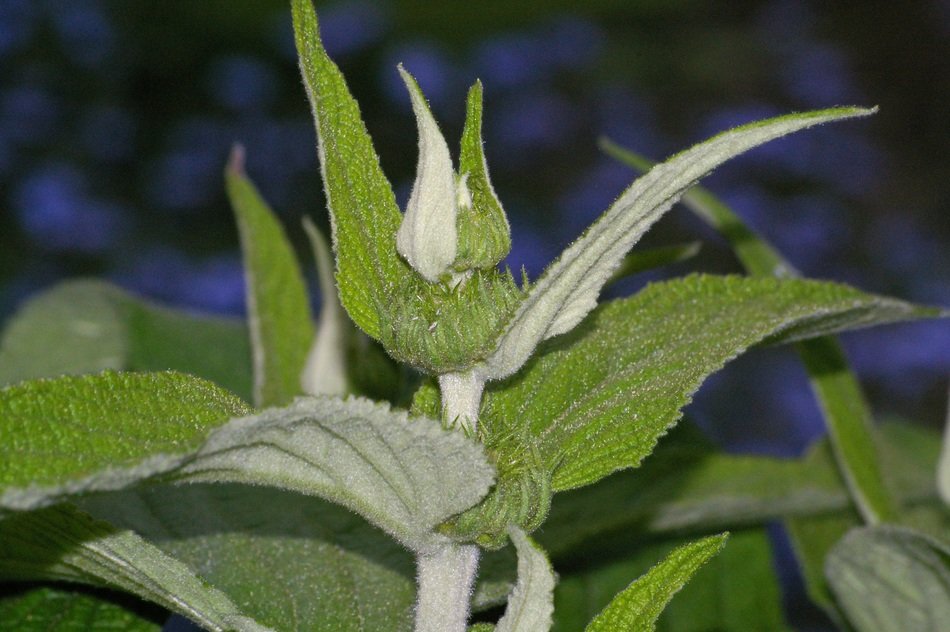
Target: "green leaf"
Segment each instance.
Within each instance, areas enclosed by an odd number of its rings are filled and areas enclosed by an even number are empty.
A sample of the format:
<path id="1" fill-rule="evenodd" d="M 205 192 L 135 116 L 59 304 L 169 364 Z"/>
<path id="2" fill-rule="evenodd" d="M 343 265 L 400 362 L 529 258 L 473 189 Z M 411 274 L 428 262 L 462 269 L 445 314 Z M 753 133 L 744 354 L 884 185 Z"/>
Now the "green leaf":
<path id="1" fill-rule="evenodd" d="M 550 629 L 552 623 L 553 603 L 553 592 L 555 584 L 555 576 L 545 553 L 520 529 L 513 527 L 510 531 L 510 536 L 518 554 L 518 579 L 509 598 L 505 613 L 495 627 L 496 632 L 543 632 Z"/>
<path id="2" fill-rule="evenodd" d="M 490 268 L 500 262 L 511 249 L 510 229 L 506 215 L 490 181 L 482 140 L 482 84 L 478 80 L 468 91 L 465 126 L 462 133 L 459 170 L 461 185 L 468 192 L 469 204 L 461 204 L 458 213 L 458 254 L 453 265 L 457 271 L 473 268 Z"/>
<path id="3" fill-rule="evenodd" d="M 847 326 L 849 314 L 865 325 L 869 314 L 879 314 L 884 322 L 901 315 L 906 318 L 931 313 L 898 301 L 870 295 L 833 283 L 763 278 L 694 276 L 650 286 L 634 297 L 609 303 L 597 309 L 588 325 L 571 336 L 553 344 L 513 380 L 487 390 L 480 418 L 487 447 L 499 455 L 499 476 L 503 480 L 525 463 L 529 450 L 536 449 L 553 473 L 553 490 L 560 491 L 589 484 L 618 469 L 637 466 L 680 415 L 680 410 L 707 376 L 750 346 L 767 338 L 780 339 L 782 330 L 824 330 L 829 319 L 837 327 Z"/>
<path id="4" fill-rule="evenodd" d="M 66 496 L 90 490 L 115 489 L 179 466 L 186 455 L 202 444 L 211 431 L 231 417 L 247 413 L 248 407 L 233 395 L 204 380 L 177 373 L 139 374 L 106 372 L 96 375 L 23 382 L 0 390 L 0 512 L 7 510 L 24 510 L 49 505 Z"/>
<path id="5" fill-rule="evenodd" d="M 0 521 L 0 577 L 5 579 L 26 580 L 50 579 L 78 581 L 95 585 L 122 589 L 183 615 L 213 631 L 231 630 L 261 632 L 269 630 L 243 613 L 228 597 L 196 575 L 191 569 L 132 532 L 118 529 L 107 523 L 99 521 L 67 504 L 20 513 Z"/>
<path id="6" fill-rule="evenodd" d="M 445 538 L 432 532 L 436 525 L 480 501 L 494 480 L 494 472 L 480 445 L 456 432 L 443 429 L 439 422 L 423 418 L 408 419 L 406 413 L 391 411 L 388 406 L 361 399 L 300 398 L 288 407 L 269 409 L 247 417 L 236 419 L 216 430 L 196 454 L 173 475 L 180 481 L 240 482 L 277 487 L 328 499 L 359 513 L 416 552 L 424 552 L 445 543 Z"/>
<path id="7" fill-rule="evenodd" d="M 22 632 L 111 632 L 119 630 L 126 632 L 160 632 L 162 625 L 100 595 L 62 588 L 39 587 L 25 590 L 6 596 L 0 596 L 0 629 Z"/>
<path id="8" fill-rule="evenodd" d="M 332 253 L 323 235 L 312 221 L 305 217 L 303 224 L 314 252 L 322 302 L 319 318 L 318 333 L 308 353 L 301 381 L 304 393 L 310 395 L 344 395 L 348 390 L 346 347 L 347 339 L 357 334 L 342 310 L 333 278 L 333 262 Z"/>
<path id="9" fill-rule="evenodd" d="M 484 363 L 483 372 L 488 379 L 501 379 L 514 373 L 526 362 L 540 341 L 571 330 L 595 307 L 600 290 L 629 249 L 656 220 L 669 209 L 694 182 L 725 161 L 768 141 L 814 125 L 852 117 L 868 115 L 874 111 L 858 108 L 837 108 L 765 120 L 728 131 L 675 156 L 652 170 L 629 187 L 605 213 L 544 272 L 536 284 L 531 288 L 501 337 L 497 347 Z"/>
<path id="10" fill-rule="evenodd" d="M 789 629 L 784 620 L 781 589 L 775 570 L 769 537 L 764 528 L 730 533 L 728 544 L 692 577 L 676 598 L 665 609 L 658 622 L 658 629 L 664 632 L 704 632 L 710 630 L 757 630 L 775 632 Z"/>
<path id="11" fill-rule="evenodd" d="M 246 294 L 254 370 L 254 401 L 257 406 L 283 405 L 302 392 L 301 379 L 308 351 L 315 336 L 306 288 L 295 254 L 278 220 L 244 172 L 243 148 L 234 147 L 226 173 L 227 190 L 238 224 L 244 261 Z"/>
<path id="12" fill-rule="evenodd" d="M 840 345 L 832 339 L 816 339 L 799 344 L 798 350 L 823 413 L 841 471 L 865 520 L 872 523 L 897 519 L 897 507 L 887 488 L 880 466 L 870 411 L 858 382 L 848 365 Z M 726 205 L 709 192 L 699 187 L 694 187 L 683 196 L 684 205 L 726 237 L 739 259 L 750 274 L 762 276 L 794 277 L 799 275 L 792 265 L 772 246 L 748 226 Z M 645 171 L 652 165 L 648 159 L 607 142 L 602 145 L 608 153 L 638 170 Z"/>
<path id="13" fill-rule="evenodd" d="M 397 542 L 346 509 L 323 500 L 272 488 L 234 484 L 199 484 L 159 486 L 104 494 L 82 500 L 85 511 L 143 535 L 164 551 L 187 564 L 256 620 L 283 632 L 309 632 L 316 629 L 346 632 L 411 631 L 415 593 L 413 556 Z"/>
<path id="14" fill-rule="evenodd" d="M 714 449 L 689 423 L 679 423 L 637 470 L 620 472 L 586 488 L 559 494 L 553 499 L 551 511 L 535 539 L 556 559 L 578 550 L 604 546 L 604 538 L 619 539 L 631 531 L 668 536 L 685 532 L 705 532 L 764 524 L 782 518 L 803 518 L 794 524 L 826 515 L 852 516 L 850 496 L 837 471 L 835 462 L 826 441 L 821 443 L 800 460 L 724 454 Z M 883 465 L 895 474 L 895 492 L 905 506 L 932 505 L 935 499 L 932 473 L 940 440 L 934 433 L 904 424 L 885 423 L 881 427 Z"/>
<path id="15" fill-rule="evenodd" d="M 950 621 L 950 548 L 934 539 L 905 528 L 883 526 L 853 529 L 834 547 L 826 561 L 826 574 L 837 599 L 852 625 L 860 632 L 928 632 L 941 629 Z"/>
<path id="16" fill-rule="evenodd" d="M 106 369 L 138 371 L 178 370 L 208 379 L 250 400 L 251 394 L 250 352 L 245 325 L 235 320 L 216 317 L 198 316 L 157 306 L 134 297 L 118 288 L 99 281 L 80 280 L 61 283 L 33 298 L 20 308 L 4 331 L 0 347 L 0 386 L 30 379 L 101 372 Z"/>
<path id="17" fill-rule="evenodd" d="M 321 170 L 331 215 L 332 240 L 337 262 L 337 282 L 342 303 L 354 322 L 371 337 L 379 340 L 382 326 L 379 314 L 392 298 L 393 289 L 404 286 L 411 273 L 409 267 L 398 257 L 395 240 L 402 218 L 390 185 L 382 171 L 370 138 L 362 121 L 357 103 L 350 94 L 340 71 L 327 55 L 320 41 L 317 18 L 310 0 L 294 0 L 292 6 L 296 44 L 304 83 L 311 105 L 317 131 Z"/>
<path id="18" fill-rule="evenodd" d="M 701 566 L 722 549 L 727 536 L 723 534 L 706 538 L 677 548 L 666 558 L 616 596 L 611 602 L 586 628 L 586 632 L 621 632 L 625 631 L 648 632 L 656 629 L 656 621 L 665 606 Z"/>

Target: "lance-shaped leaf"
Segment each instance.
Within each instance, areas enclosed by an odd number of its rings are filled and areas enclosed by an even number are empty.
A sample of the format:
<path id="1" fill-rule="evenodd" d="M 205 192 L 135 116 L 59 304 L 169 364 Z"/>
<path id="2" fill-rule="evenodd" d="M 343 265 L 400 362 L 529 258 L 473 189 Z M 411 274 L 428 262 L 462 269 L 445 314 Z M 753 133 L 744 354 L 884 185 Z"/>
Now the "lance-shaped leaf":
<path id="1" fill-rule="evenodd" d="M 587 626 L 586 632 L 615 632 L 619 631 L 640 632 L 652 632 L 656 627 L 656 621 L 666 605 L 701 566 L 720 551 L 725 544 L 727 534 L 723 534 L 703 539 L 677 548 L 666 558 L 616 596 L 612 602 Z"/>
<path id="2" fill-rule="evenodd" d="M 402 286 L 412 272 L 397 254 L 395 240 L 402 218 L 390 185 L 382 171 L 370 138 L 362 121 L 358 105 L 349 92 L 341 73 L 327 55 L 320 40 L 317 19 L 311 0 L 293 0 L 292 8 L 296 44 L 303 78 L 316 124 L 321 171 L 330 210 L 333 248 L 336 254 L 337 278 L 341 302 L 355 323 L 371 337 L 379 339 L 381 324 L 379 313 L 392 298 L 393 289 Z"/>
<path id="3" fill-rule="evenodd" d="M 825 333 L 829 320 L 836 327 L 846 327 L 851 316 L 859 325 L 866 324 L 871 313 L 882 322 L 940 315 L 940 311 L 867 294 L 839 284 L 791 279 L 693 276 L 649 286 L 636 296 L 599 306 L 588 323 L 563 339 L 551 341 L 520 375 L 487 388 L 480 413 L 480 435 L 498 467 L 498 483 L 486 500 L 459 517 L 454 524 L 460 536 L 485 538 L 477 541 L 488 546 L 504 534 L 504 526 L 513 520 L 530 532 L 544 520 L 552 493 L 588 485 L 617 470 L 637 466 L 681 415 L 680 411 L 706 377 L 751 346 L 765 341 L 781 343 L 787 330 L 800 337 L 812 332 Z"/>
<path id="4" fill-rule="evenodd" d="M 0 597 L 0 620 L 7 629 L 22 632 L 76 632 L 80 630 L 91 632 L 113 632 L 119 630 L 126 632 L 159 632 L 163 629 L 161 624 L 103 596 L 76 589 L 38 587 Z M 156 608 L 158 616 L 164 615 L 164 610 Z"/>
<path id="5" fill-rule="evenodd" d="M 822 409 L 841 472 L 862 515 L 870 523 L 897 519 L 896 504 L 889 491 L 880 467 L 871 413 L 856 377 L 850 369 L 841 346 L 833 338 L 808 340 L 798 346 L 798 352 L 806 368 L 815 394 Z M 794 267 L 769 243 L 744 223 L 740 216 L 710 192 L 695 186 L 683 196 L 684 205 L 726 237 L 743 266 L 751 275 L 786 277 L 799 276 Z M 606 141 L 601 144 L 608 153 L 638 170 L 647 171 L 652 165 L 652 161 Z"/>
<path id="6" fill-rule="evenodd" d="M 680 417 L 680 410 L 707 376 L 750 346 L 763 341 L 782 342 L 787 332 L 798 338 L 834 327 L 848 327 L 852 318 L 858 325 L 939 315 L 939 310 L 917 307 L 892 299 L 869 295 L 843 285 L 815 281 L 733 277 L 693 276 L 650 286 L 632 298 L 609 302 L 598 309 L 588 326 L 561 342 L 555 341 L 516 380 L 488 389 L 481 416 L 487 446 L 506 455 L 500 462 L 523 463 L 526 447 L 534 445 L 554 469 L 553 488 L 557 491 L 589 484 L 617 469 L 636 466 L 652 450 L 658 438 Z M 505 466 L 500 466 L 500 477 L 505 478 Z"/>
<path id="7" fill-rule="evenodd" d="M 241 607 L 247 615 L 282 632 L 309 632 L 315 629 L 345 630 L 354 632 L 411 631 L 415 591 L 413 555 L 400 544 L 353 512 L 321 499 L 267 487 L 238 484 L 158 485 L 83 498 L 83 509 L 122 528 L 131 529 L 188 566 Z"/>
<path id="8" fill-rule="evenodd" d="M 518 553 L 518 579 L 510 595 L 505 613 L 496 625 L 495 632 L 543 632 L 550 629 L 552 622 L 555 575 L 545 553 L 519 528 L 513 526 L 510 530 L 511 539 Z"/>
<path id="9" fill-rule="evenodd" d="M 664 437 L 639 469 L 617 473 L 589 487 L 560 494 L 553 499 L 551 510 L 536 538 L 555 559 L 585 542 L 600 545 L 607 534 L 625 534 L 634 528 L 654 535 L 732 529 L 750 525 L 762 525 L 778 519 L 826 515 L 851 516 L 852 503 L 826 439 L 800 459 L 724 454 L 709 443 L 692 424 L 681 422 Z M 905 507 L 934 503 L 936 493 L 931 476 L 939 453 L 939 438 L 931 431 L 906 424 L 884 423 L 880 428 L 883 463 L 893 475 L 894 491 Z M 599 511 L 609 505 L 611 512 Z"/>
<path id="10" fill-rule="evenodd" d="M 629 249 L 656 220 L 671 207 L 694 182 L 725 161 L 765 142 L 811 126 L 846 118 L 870 114 L 872 110 L 856 108 L 838 108 L 801 114 L 790 115 L 746 125 L 724 133 L 679 154 L 657 166 L 627 189 L 607 211 L 543 273 L 515 314 L 493 353 L 485 362 L 482 372 L 489 379 L 499 379 L 513 374 L 524 364 L 542 340 L 572 330 L 595 306 L 600 290 Z"/>
<path id="11" fill-rule="evenodd" d="M 0 390 L 0 516 L 7 510 L 25 510 L 49 505 L 73 494 L 95 490 L 116 489 L 179 466 L 187 454 L 200 446 L 212 430 L 232 417 L 245 414 L 250 410 L 241 400 L 207 381 L 177 373 L 139 374 L 106 372 L 96 375 L 24 382 Z"/>
<path id="12" fill-rule="evenodd" d="M 468 92 L 465 125 L 462 136 L 459 166 L 461 198 L 466 204 L 460 202 L 458 213 L 458 254 L 453 267 L 459 271 L 476 267 L 481 268 L 492 268 L 507 255 L 511 248 L 510 229 L 505 213 L 490 181 L 482 141 L 482 84 L 477 81 Z"/>
<path id="13" fill-rule="evenodd" d="M 437 282 L 456 258 L 458 238 L 456 224 L 457 217 L 456 178 L 447 144 L 415 79 L 400 65 L 399 72 L 409 92 L 417 124 L 419 140 L 418 144 L 419 152 L 416 177 L 402 222 L 396 236 L 397 249 L 415 271 L 432 283 Z"/>
<path id="14" fill-rule="evenodd" d="M 226 174 L 227 189 L 239 228 L 243 255 L 248 316 L 254 368 L 254 401 L 260 407 L 287 403 L 301 392 L 300 378 L 314 333 L 306 287 L 294 252 L 279 221 L 245 174 L 243 149 L 237 145 L 232 152 Z"/>
<path id="15" fill-rule="evenodd" d="M 825 570 L 830 584 L 850 623 L 860 632 L 928 632 L 944 628 L 950 619 L 950 549 L 946 544 L 909 529 L 888 526 L 852 529 L 834 548 L 826 561 Z"/>
<path id="16" fill-rule="evenodd" d="M 344 395 L 347 389 L 346 337 L 353 334 L 349 331 L 351 326 L 340 305 L 332 272 L 332 254 L 326 240 L 311 220 L 305 219 L 303 224 L 310 241 L 314 254 L 318 276 L 322 304 L 319 316 L 318 332 L 308 354 L 304 369 L 300 379 L 303 392 L 309 395 Z"/>
<path id="17" fill-rule="evenodd" d="M 726 546 L 700 569 L 666 607 L 657 622 L 657 629 L 667 632 L 695 632 L 699 630 L 786 630 L 782 612 L 782 594 L 773 565 L 772 548 L 764 527 L 731 532 Z M 608 604 L 612 597 L 625 588 L 633 577 L 641 576 L 677 546 L 689 543 L 689 539 L 669 536 L 661 540 L 637 538 L 632 542 L 629 530 L 606 542 L 601 540 L 569 555 L 574 560 L 593 560 L 578 569 L 576 561 L 571 570 L 560 573 L 555 595 L 555 632 L 581 629 Z M 599 560 L 596 551 L 610 550 L 609 560 Z M 589 549 L 592 557 L 584 556 Z"/>
<path id="18" fill-rule="evenodd" d="M 19 580 L 68 580 L 125 590 L 185 616 L 212 631 L 264 632 L 269 629 L 247 616 L 225 595 L 198 576 L 188 567 L 132 532 L 115 528 L 68 505 L 60 505 L 21 513 L 0 521 L 0 578 Z"/>
<path id="19" fill-rule="evenodd" d="M 326 498 L 359 513 L 418 553 L 444 542 L 444 537 L 431 533 L 438 524 L 482 499 L 495 477 L 480 445 L 456 432 L 443 429 L 439 422 L 421 417 L 410 421 L 405 413 L 391 411 L 388 406 L 361 399 L 300 398 L 286 408 L 269 409 L 255 415 L 233 420 L 216 431 L 175 477 L 184 481 L 227 481 L 272 486 Z"/>

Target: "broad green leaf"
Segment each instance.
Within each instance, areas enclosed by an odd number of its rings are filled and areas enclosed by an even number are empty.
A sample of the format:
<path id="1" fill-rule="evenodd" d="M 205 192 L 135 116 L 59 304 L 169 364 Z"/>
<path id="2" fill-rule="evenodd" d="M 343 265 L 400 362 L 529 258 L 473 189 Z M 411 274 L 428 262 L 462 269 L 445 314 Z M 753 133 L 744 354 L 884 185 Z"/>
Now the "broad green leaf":
<path id="1" fill-rule="evenodd" d="M 337 266 L 336 276 L 342 304 L 356 324 L 371 337 L 379 340 L 381 331 L 380 311 L 392 298 L 392 289 L 403 286 L 412 272 L 397 254 L 395 240 L 402 218 L 390 185 L 382 171 L 370 137 L 362 121 L 357 103 L 350 94 L 340 71 L 327 55 L 320 40 L 317 19 L 311 0 L 292 0 L 295 37 L 302 75 L 316 124 L 321 171 L 330 211 L 333 244 Z"/>
<path id="2" fill-rule="evenodd" d="M 415 271 L 431 283 L 437 283 L 455 259 L 457 251 L 457 221 L 456 179 L 451 157 L 447 144 L 415 79 L 400 65 L 398 69 L 409 92 L 417 123 L 419 140 L 419 152 L 416 177 L 402 222 L 396 236 L 397 249 Z"/>
<path id="3" fill-rule="evenodd" d="M 609 303 L 597 309 L 586 327 L 551 345 L 516 378 L 487 390 L 480 418 L 487 448 L 502 455 L 499 475 L 502 480 L 524 462 L 532 448 L 553 471 L 553 490 L 558 491 L 587 485 L 618 469 L 637 466 L 680 415 L 680 410 L 707 376 L 750 346 L 769 338 L 781 341 L 784 331 L 823 331 L 830 320 L 835 327 L 846 327 L 851 315 L 862 325 L 878 315 L 882 321 L 926 315 L 929 311 L 832 283 L 764 278 L 694 276 L 650 286 L 634 297 Z"/>
<path id="4" fill-rule="evenodd" d="M 95 519 L 67 504 L 19 513 L 0 521 L 0 578 L 18 580 L 68 580 L 125 590 L 187 617 L 216 632 L 230 630 L 263 632 L 269 629 L 247 616 L 224 594 L 195 574 L 193 570 L 134 533 Z"/>
<path id="5" fill-rule="evenodd" d="M 201 484 L 158 486 L 98 495 L 83 500 L 84 510 L 141 534 L 162 550 L 184 562 L 256 620 L 281 632 L 309 632 L 316 629 L 346 632 L 411 631 L 415 596 L 414 562 L 411 554 L 400 544 L 352 512 L 320 499 L 266 487 L 231 484 Z"/>
<path id="6" fill-rule="evenodd" d="M 0 597 L 0 629 L 21 632 L 160 632 L 162 625 L 101 595 L 75 589 L 40 587 L 22 590 Z"/>
<path id="7" fill-rule="evenodd" d="M 181 481 L 239 482 L 272 486 L 329 499 L 359 513 L 417 553 L 445 543 L 445 537 L 432 533 L 437 524 L 479 502 L 494 480 L 494 472 L 480 445 L 458 433 L 443 429 L 439 422 L 423 418 L 409 420 L 405 412 L 391 411 L 388 406 L 361 399 L 300 398 L 288 407 L 270 409 L 227 423 L 212 434 L 197 453 L 172 476 Z"/>
<path id="8" fill-rule="evenodd" d="M 181 465 L 187 455 L 201 445 L 213 429 L 232 417 L 250 412 L 247 406 L 233 395 L 204 380 L 177 373 L 142 374 L 106 372 L 95 375 L 23 382 L 0 390 L 0 511 L 33 509 L 51 504 L 66 496 L 86 491 L 119 488 Z"/>
<path id="9" fill-rule="evenodd" d="M 251 361 L 246 326 L 236 320 L 196 315 L 160 307 L 132 296 L 116 287 L 100 281 L 78 280 L 61 283 L 31 299 L 16 313 L 5 329 L 0 344 L 0 386 L 30 379 L 100 372 L 107 369 L 138 371 L 177 370 L 208 379 L 248 399 L 251 395 Z"/>
<path id="10" fill-rule="evenodd" d="M 460 190 L 468 195 L 460 195 L 468 204 L 459 204 L 458 219 L 458 254 L 453 265 L 459 271 L 472 268 L 490 268 L 502 260 L 511 249 L 510 229 L 506 215 L 490 181 L 482 141 L 482 84 L 477 80 L 468 92 L 465 124 L 462 135 L 459 165 Z"/>
<path id="11" fill-rule="evenodd" d="M 318 332 L 309 351 L 301 379 L 301 386 L 306 395 L 343 395 L 348 391 L 347 380 L 346 339 L 356 334 L 342 310 L 333 279 L 333 259 L 331 250 L 324 237 L 313 222 L 305 218 L 303 225 L 311 244 L 314 254 L 318 276 L 322 304 L 319 316 Z"/>
<path id="12" fill-rule="evenodd" d="M 259 407 L 286 404 L 301 392 L 301 377 L 314 334 L 311 312 L 306 288 L 297 259 L 280 223 L 244 172 L 243 148 L 234 147 L 226 173 L 227 190 L 239 229 L 244 265 L 247 306 L 254 372 L 254 401 Z"/>
<path id="13" fill-rule="evenodd" d="M 543 529 L 534 536 L 556 559 L 577 549 L 602 546 L 605 537 L 616 539 L 633 530 L 644 533 L 667 535 L 685 532 L 705 532 L 764 524 L 781 518 L 808 518 L 823 515 L 852 516 L 850 496 L 837 471 L 835 461 L 825 442 L 801 459 L 784 459 L 756 456 L 728 455 L 715 450 L 690 424 L 679 423 L 638 469 L 618 473 L 588 487 L 556 495 Z M 934 433 L 902 424 L 887 423 L 881 426 L 883 465 L 894 473 L 895 493 L 905 506 L 933 505 L 935 498 L 932 473 L 940 440 Z"/>
<path id="14" fill-rule="evenodd" d="M 824 573 L 825 560 L 832 549 L 850 529 L 860 526 L 860 516 L 853 510 L 848 512 L 797 518 L 785 521 L 785 526 L 789 534 L 809 599 L 818 606 L 840 627 L 845 628 L 845 618 L 832 594 Z"/>
<path id="15" fill-rule="evenodd" d="M 950 548 L 938 541 L 906 528 L 882 526 L 852 529 L 832 550 L 825 564 L 826 575 L 837 599 L 851 624 L 860 632 L 930 632 L 944 628 L 950 620 Z"/>
<path id="16" fill-rule="evenodd" d="M 723 548 L 727 535 L 723 534 L 706 538 L 677 548 L 667 557 L 617 595 L 603 611 L 594 618 L 586 628 L 586 632 L 649 632 L 656 629 L 656 621 L 667 604 L 699 568 Z"/>
<path id="17" fill-rule="evenodd" d="M 25 380 L 43 377 L 54 377 L 61 374 L 78 374 L 96 372 L 107 369 L 121 370 L 125 367 L 129 344 L 124 329 L 125 320 L 122 308 L 116 299 L 119 291 L 97 281 L 81 281 L 62 284 L 31 299 L 21 306 L 5 327 L 0 342 L 0 386 Z"/>
<path id="18" fill-rule="evenodd" d="M 520 529 L 514 527 L 509 531 L 512 541 L 518 553 L 518 579 L 509 598 L 505 613 L 495 627 L 496 632 L 543 632 L 550 629 L 552 624 L 553 602 L 553 592 L 555 584 L 555 576 L 545 553 Z"/>
<path id="19" fill-rule="evenodd" d="M 873 523 L 897 518 L 896 505 L 887 488 L 880 466 L 870 411 L 858 382 L 848 365 L 840 345 L 834 339 L 817 339 L 800 343 L 798 352 L 807 370 L 814 391 L 823 412 L 841 472 L 865 520 Z M 709 192 L 699 187 L 694 187 L 683 196 L 684 205 L 726 237 L 741 262 L 750 274 L 761 276 L 794 277 L 798 275 L 793 266 L 772 246 L 748 226 L 726 205 Z M 651 161 L 610 143 L 604 143 L 605 151 L 635 168 L 645 172 L 651 167 Z"/>
<path id="20" fill-rule="evenodd" d="M 656 220 L 669 209 L 694 182 L 725 161 L 768 141 L 811 126 L 851 117 L 868 115 L 874 111 L 858 108 L 837 108 L 785 116 L 749 124 L 721 134 L 673 157 L 633 183 L 602 216 L 548 268 L 531 288 L 500 339 L 497 348 L 486 360 L 482 370 L 487 379 L 501 379 L 514 373 L 526 362 L 541 341 L 571 330 L 595 307 L 600 290 L 629 249 Z"/>

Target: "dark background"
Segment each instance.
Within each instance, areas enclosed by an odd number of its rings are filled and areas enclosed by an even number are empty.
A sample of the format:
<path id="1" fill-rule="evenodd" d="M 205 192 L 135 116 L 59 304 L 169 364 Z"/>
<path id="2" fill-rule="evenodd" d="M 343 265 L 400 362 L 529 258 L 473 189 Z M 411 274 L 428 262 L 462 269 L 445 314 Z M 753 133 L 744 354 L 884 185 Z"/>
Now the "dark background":
<path id="1" fill-rule="evenodd" d="M 926 303 L 950 306 L 948 87 L 950 83 L 950 1 L 846 2 L 643 0 L 424 2 L 420 0 L 364 1 L 317 3 L 326 44 L 350 81 L 400 201 L 407 197 L 416 162 L 415 121 L 394 64 L 401 61 L 418 77 L 453 148 L 461 130 L 466 87 L 478 76 L 486 86 L 485 140 L 493 180 L 512 222 L 514 249 L 508 262 L 534 276 L 627 186 L 634 174 L 598 152 L 596 140 L 603 135 L 659 159 L 733 125 L 784 112 L 843 104 L 880 105 L 877 116 L 814 130 L 772 143 L 726 165 L 704 182 L 769 238 L 806 274 Z M 100 275 L 151 298 L 197 310 L 239 314 L 245 309 L 237 238 L 220 177 L 230 145 L 237 140 L 247 147 L 249 173 L 282 217 L 301 252 L 306 253 L 298 220 L 308 213 L 327 225 L 309 111 L 295 64 L 288 5 L 279 0 L 0 0 L 0 317 L 5 318 L 29 295 L 65 277 Z M 795 454 L 822 432 L 822 422 L 794 356 L 785 350 L 754 351 L 704 386 L 689 414 L 732 450 Z M 886 327 L 843 338 L 878 416 L 899 415 L 938 429 L 943 420 L 950 360 L 950 328 L 945 321 Z M 736 273 L 738 266 L 721 240 L 681 209 L 672 211 L 641 243 L 657 245 L 705 240 L 700 258 L 625 283 L 614 295 L 631 292 L 648 280 L 695 270 Z"/>

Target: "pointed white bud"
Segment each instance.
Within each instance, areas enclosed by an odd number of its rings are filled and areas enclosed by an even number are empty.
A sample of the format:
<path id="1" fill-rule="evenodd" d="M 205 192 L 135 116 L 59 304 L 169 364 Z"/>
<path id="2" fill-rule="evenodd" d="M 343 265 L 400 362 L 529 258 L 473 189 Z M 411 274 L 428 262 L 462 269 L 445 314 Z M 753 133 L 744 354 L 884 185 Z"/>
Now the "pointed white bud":
<path id="1" fill-rule="evenodd" d="M 457 251 L 457 201 L 456 178 L 447 144 L 416 81 L 403 67 L 399 65 L 399 71 L 409 91 L 417 123 L 419 138 L 419 154 L 416 177 L 402 223 L 397 233 L 397 250 L 417 272 L 430 282 L 437 282 L 455 260 Z"/>

